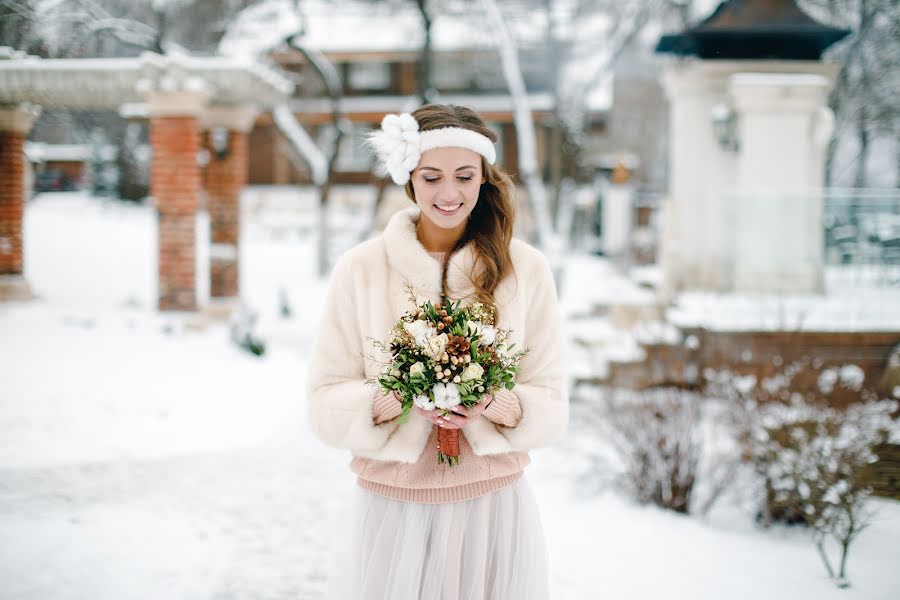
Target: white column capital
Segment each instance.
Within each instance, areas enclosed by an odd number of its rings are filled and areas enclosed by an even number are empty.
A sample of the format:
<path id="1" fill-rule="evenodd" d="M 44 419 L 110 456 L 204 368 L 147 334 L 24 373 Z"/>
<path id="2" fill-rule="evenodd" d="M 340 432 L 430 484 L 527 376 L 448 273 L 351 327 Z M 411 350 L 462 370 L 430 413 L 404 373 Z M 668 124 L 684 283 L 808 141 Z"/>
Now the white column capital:
<path id="1" fill-rule="evenodd" d="M 208 130 L 215 127 L 224 127 L 230 130 L 246 133 L 250 132 L 260 111 L 255 107 L 247 105 L 239 106 L 212 106 L 206 109 L 200 116 L 200 121 L 199 126 L 201 130 Z"/>
<path id="2" fill-rule="evenodd" d="M 41 112 L 40 106 L 26 103 L 15 105 L 0 105 L 0 131 L 11 131 L 21 133 L 27 135 L 30 131 L 35 121 Z"/>
<path id="3" fill-rule="evenodd" d="M 759 111 L 772 112 L 811 112 L 826 104 L 830 83 L 825 76 L 816 74 L 757 73 L 738 73 L 729 77 L 729 92 L 737 110 L 742 113 Z"/>
<path id="4" fill-rule="evenodd" d="M 152 90 L 147 93 L 147 104 L 150 117 L 169 116 L 190 116 L 199 117 L 205 109 L 209 96 L 205 90 L 178 90 L 168 91 Z"/>

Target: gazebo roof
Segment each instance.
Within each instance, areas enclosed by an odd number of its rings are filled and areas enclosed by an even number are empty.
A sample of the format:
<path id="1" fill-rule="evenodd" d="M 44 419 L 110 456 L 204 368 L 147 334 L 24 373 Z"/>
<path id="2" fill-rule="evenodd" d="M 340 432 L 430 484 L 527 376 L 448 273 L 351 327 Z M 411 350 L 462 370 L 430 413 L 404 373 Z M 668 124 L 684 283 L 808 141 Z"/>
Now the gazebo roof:
<path id="1" fill-rule="evenodd" d="M 824 50 L 850 33 L 849 29 L 840 29 L 824 25 L 811 18 L 797 6 L 793 0 L 728 0 L 720 3 L 711 15 L 698 24 L 680 33 L 661 36 L 655 52 L 682 55 L 693 55 L 706 59 L 771 59 L 794 60 L 820 60 Z"/>
<path id="2" fill-rule="evenodd" d="M 292 83 L 271 69 L 256 63 L 238 61 L 233 58 L 161 55 L 147 52 L 136 58 L 48 59 L 25 55 L 7 48 L 0 48 L 0 104 L 32 103 L 47 108 L 62 108 L 79 110 L 116 109 L 125 103 L 145 102 L 148 91 L 206 90 L 210 95 L 210 104 L 218 106 L 252 106 L 264 111 L 288 100 L 293 89 Z"/>

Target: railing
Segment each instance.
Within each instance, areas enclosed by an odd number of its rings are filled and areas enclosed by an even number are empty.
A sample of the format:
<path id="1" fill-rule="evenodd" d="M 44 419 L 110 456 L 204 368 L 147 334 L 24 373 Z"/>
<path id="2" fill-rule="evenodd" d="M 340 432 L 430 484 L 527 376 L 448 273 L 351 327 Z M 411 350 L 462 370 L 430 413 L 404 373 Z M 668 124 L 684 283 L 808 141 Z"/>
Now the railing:
<path id="1" fill-rule="evenodd" d="M 825 192 L 823 206 L 824 254 L 828 290 L 838 290 L 844 286 L 900 287 L 900 190 L 878 189 L 849 189 L 827 188 Z"/>

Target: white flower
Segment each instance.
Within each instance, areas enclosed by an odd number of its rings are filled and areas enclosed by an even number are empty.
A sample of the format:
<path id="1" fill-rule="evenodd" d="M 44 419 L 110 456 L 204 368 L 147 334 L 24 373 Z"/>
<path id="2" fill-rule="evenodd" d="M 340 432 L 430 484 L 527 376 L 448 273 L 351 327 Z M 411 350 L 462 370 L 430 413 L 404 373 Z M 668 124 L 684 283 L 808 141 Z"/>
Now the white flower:
<path id="1" fill-rule="evenodd" d="M 431 401 L 427 395 L 422 394 L 414 397 L 414 404 L 419 407 L 425 410 L 433 410 L 436 406 L 435 402 Z"/>
<path id="2" fill-rule="evenodd" d="M 479 379 L 483 375 L 484 371 L 483 367 L 477 363 L 470 363 L 461 374 L 462 381 L 468 381 L 474 379 Z"/>
<path id="3" fill-rule="evenodd" d="M 382 120 L 381 129 L 370 133 L 368 137 L 368 143 L 374 149 L 379 162 L 379 171 L 386 171 L 397 185 L 403 185 L 409 180 L 411 171 L 417 166 L 421 155 L 421 138 L 418 123 L 412 115 L 408 113 L 388 114 Z"/>
<path id="4" fill-rule="evenodd" d="M 416 374 L 420 374 L 424 373 L 425 367 L 421 361 L 418 361 L 411 366 L 409 371 L 410 375 Z"/>
<path id="5" fill-rule="evenodd" d="M 435 400 L 434 399 L 435 407 L 448 410 L 460 404 L 461 400 L 457 386 L 453 383 L 437 383 L 432 390 Z"/>
<path id="6" fill-rule="evenodd" d="M 473 335 L 479 335 L 479 345 L 486 346 L 493 344 L 496 338 L 496 329 L 492 326 L 486 325 L 479 321 L 467 321 L 467 326 Z"/>
<path id="7" fill-rule="evenodd" d="M 438 360 L 444 352 L 448 341 L 448 337 L 446 333 L 441 333 L 443 334 L 433 336 L 428 340 L 428 344 L 425 348 L 426 353 L 436 360 Z"/>
<path id="8" fill-rule="evenodd" d="M 404 328 L 414 339 L 416 344 L 420 347 L 424 348 L 427 346 L 429 338 L 433 336 L 436 332 L 436 328 L 430 325 L 425 321 L 421 320 L 417 320 L 410 323 L 404 323 Z"/>

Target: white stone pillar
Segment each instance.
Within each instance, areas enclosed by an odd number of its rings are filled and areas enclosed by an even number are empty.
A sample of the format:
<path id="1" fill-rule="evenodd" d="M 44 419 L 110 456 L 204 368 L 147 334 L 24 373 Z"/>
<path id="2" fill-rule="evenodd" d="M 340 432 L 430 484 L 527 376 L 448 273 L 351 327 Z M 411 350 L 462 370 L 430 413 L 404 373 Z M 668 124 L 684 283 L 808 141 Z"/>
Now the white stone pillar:
<path id="1" fill-rule="evenodd" d="M 738 134 L 740 149 L 737 157 L 735 190 L 726 201 L 731 203 L 735 228 L 733 244 L 734 254 L 732 287 L 736 291 L 785 293 L 817 293 L 823 291 L 823 224 L 822 220 L 825 149 L 830 132 L 830 114 L 827 103 L 830 84 L 825 76 L 813 74 L 740 73 L 729 77 L 729 95 L 738 115 Z"/>
<path id="2" fill-rule="evenodd" d="M 634 187 L 629 184 L 617 184 L 609 183 L 603 186 L 602 215 L 602 231 L 603 251 L 610 256 L 621 256 L 628 252 L 633 231 L 634 195 Z"/>
<path id="3" fill-rule="evenodd" d="M 827 144 L 827 114 L 822 111 L 824 96 L 839 66 L 818 61 L 736 60 L 706 60 L 690 58 L 673 60 L 664 68 L 663 83 L 669 103 L 669 187 L 663 206 L 659 261 L 663 271 L 661 294 L 664 302 L 683 290 L 699 290 L 719 292 L 817 289 L 815 271 L 810 252 L 817 242 L 812 236 L 814 227 L 821 236 L 821 213 L 813 214 L 809 206 L 792 215 L 770 210 L 754 212 L 745 195 L 750 192 L 749 182 L 768 182 L 770 190 L 808 196 L 821 191 L 824 162 L 822 137 Z M 784 227 L 807 218 L 801 234 L 796 230 L 783 241 L 781 250 L 749 256 L 750 249 L 766 243 L 769 237 L 754 237 L 763 230 L 759 219 L 767 220 L 770 227 L 784 219 Z M 721 144 L 713 123 L 713 112 L 721 104 L 736 112 L 738 148 Z M 763 92 L 759 74 L 769 77 L 786 77 L 797 83 L 790 98 L 777 96 L 785 93 L 783 84 L 774 86 L 782 91 Z M 785 268 L 773 265 L 783 263 L 789 254 L 791 263 Z M 783 280 L 798 274 L 801 279 L 792 283 Z M 797 266 L 801 256 L 806 257 L 803 268 Z M 762 261 L 771 266 L 760 269 Z M 765 122 L 765 133 L 758 127 Z M 738 264 L 749 259 L 744 268 Z"/>
<path id="4" fill-rule="evenodd" d="M 726 91 L 725 82 L 719 69 L 702 61 L 691 60 L 672 64 L 665 70 L 663 82 L 670 104 L 669 153 L 669 192 L 665 200 L 661 256 L 664 272 L 664 290 L 700 289 L 720 291 L 724 289 L 729 258 L 726 253 L 726 232 L 722 229 L 723 208 L 719 199 L 722 191 L 734 177 L 734 154 L 720 147 L 714 133 L 711 116 L 714 106 L 722 101 Z"/>

